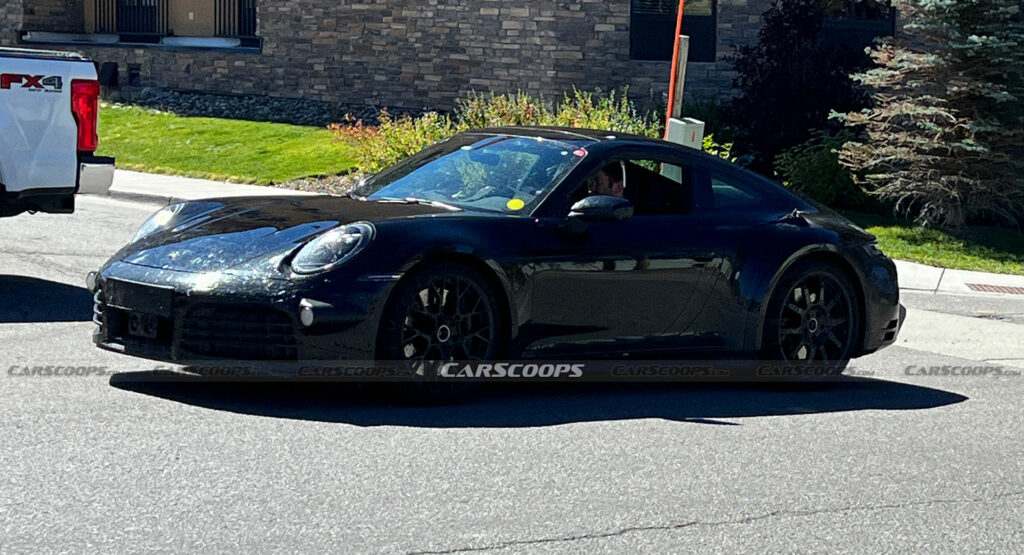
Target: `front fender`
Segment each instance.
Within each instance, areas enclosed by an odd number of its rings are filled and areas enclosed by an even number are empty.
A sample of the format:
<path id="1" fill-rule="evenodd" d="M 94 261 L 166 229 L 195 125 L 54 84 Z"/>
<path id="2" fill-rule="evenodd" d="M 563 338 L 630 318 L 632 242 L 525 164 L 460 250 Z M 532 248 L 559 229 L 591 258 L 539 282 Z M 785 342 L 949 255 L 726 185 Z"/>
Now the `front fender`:
<path id="1" fill-rule="evenodd" d="M 522 277 L 521 265 L 512 260 L 499 260 L 486 254 L 482 247 L 463 243 L 438 244 L 420 251 L 402 263 L 400 272 L 402 279 L 423 264 L 448 261 L 463 264 L 472 268 L 481 274 L 496 291 L 498 298 L 508 313 L 511 334 L 515 335 L 521 322 L 527 317 L 528 304 L 521 301 L 525 298 L 524 288 L 526 279 Z M 517 274 L 522 279 L 515 279 Z"/>
<path id="2" fill-rule="evenodd" d="M 797 262 L 812 256 L 824 256 L 842 259 L 841 250 L 826 230 L 817 230 L 821 233 L 807 234 L 808 229 L 802 227 L 799 234 L 794 234 L 788 238 L 783 237 L 776 245 L 786 245 L 781 248 L 759 249 L 751 253 L 740 280 L 740 289 L 743 297 L 748 303 L 747 315 L 749 319 L 745 326 L 744 345 L 746 350 L 756 352 L 760 350 L 765 314 L 768 302 L 783 275 Z"/>

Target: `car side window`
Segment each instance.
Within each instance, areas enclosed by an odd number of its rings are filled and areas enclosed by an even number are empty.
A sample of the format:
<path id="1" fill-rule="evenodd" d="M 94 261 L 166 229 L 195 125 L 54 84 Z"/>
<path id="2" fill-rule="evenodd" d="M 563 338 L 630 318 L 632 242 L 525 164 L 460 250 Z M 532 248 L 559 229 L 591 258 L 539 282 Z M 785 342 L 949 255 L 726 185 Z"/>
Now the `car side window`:
<path id="1" fill-rule="evenodd" d="M 611 162 L 590 172 L 585 179 L 578 184 L 570 195 L 569 200 L 569 207 L 587 197 L 598 193 L 595 186 L 600 179 L 598 173 L 605 172 L 610 176 L 609 180 L 613 180 L 623 182 L 625 178 L 624 167 L 626 166 L 621 162 Z"/>
<path id="2" fill-rule="evenodd" d="M 764 205 L 767 199 L 753 187 L 738 180 L 727 178 L 714 174 L 710 176 L 713 207 L 717 210 L 733 210 L 751 208 Z"/>
<path id="3" fill-rule="evenodd" d="M 689 167 L 658 160 L 646 159 L 633 159 L 625 162 L 625 181 L 624 196 L 634 204 L 635 216 L 683 215 L 692 213 L 694 206 L 693 181 L 692 173 Z"/>

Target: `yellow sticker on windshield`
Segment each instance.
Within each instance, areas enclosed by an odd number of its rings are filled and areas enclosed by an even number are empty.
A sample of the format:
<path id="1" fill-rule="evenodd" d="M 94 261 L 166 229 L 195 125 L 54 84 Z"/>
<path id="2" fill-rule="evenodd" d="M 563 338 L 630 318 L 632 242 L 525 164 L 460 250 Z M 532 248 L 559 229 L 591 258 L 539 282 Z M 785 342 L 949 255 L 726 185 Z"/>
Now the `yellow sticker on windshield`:
<path id="1" fill-rule="evenodd" d="M 525 207 L 525 203 L 523 200 L 514 198 L 507 201 L 506 207 L 510 210 L 518 211 Z"/>

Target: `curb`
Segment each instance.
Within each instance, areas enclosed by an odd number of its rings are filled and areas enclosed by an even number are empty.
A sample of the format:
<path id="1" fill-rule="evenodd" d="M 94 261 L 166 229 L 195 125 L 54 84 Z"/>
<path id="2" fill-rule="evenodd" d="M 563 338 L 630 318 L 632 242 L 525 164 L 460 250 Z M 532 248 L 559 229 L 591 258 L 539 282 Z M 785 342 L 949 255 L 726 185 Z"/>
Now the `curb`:
<path id="1" fill-rule="evenodd" d="M 179 196 L 171 194 L 153 193 L 134 191 L 123 191 L 112 189 L 103 195 L 86 193 L 80 195 L 95 198 L 108 198 L 114 200 L 152 204 L 163 206 L 175 203 L 208 198 L 226 198 L 244 196 L 239 194 L 218 194 L 212 191 L 210 194 L 190 196 Z M 258 193 L 251 196 L 312 196 L 325 194 L 288 189 L 278 188 L 269 185 L 267 189 L 262 188 Z M 272 193 L 268 193 L 268 189 L 272 189 Z"/>
<path id="2" fill-rule="evenodd" d="M 125 201 L 165 205 L 177 202 L 202 199 L 244 196 L 310 196 L 318 193 L 276 187 L 272 185 L 261 186 L 231 183 L 159 174 L 151 174 L 121 170 L 115 173 L 114 182 L 105 195 L 95 195 Z"/>
<path id="3" fill-rule="evenodd" d="M 178 200 L 172 195 L 166 195 L 132 192 L 119 191 L 111 189 L 103 197 L 123 201 L 164 205 L 172 204 Z M 95 197 L 100 195 L 91 195 Z"/>

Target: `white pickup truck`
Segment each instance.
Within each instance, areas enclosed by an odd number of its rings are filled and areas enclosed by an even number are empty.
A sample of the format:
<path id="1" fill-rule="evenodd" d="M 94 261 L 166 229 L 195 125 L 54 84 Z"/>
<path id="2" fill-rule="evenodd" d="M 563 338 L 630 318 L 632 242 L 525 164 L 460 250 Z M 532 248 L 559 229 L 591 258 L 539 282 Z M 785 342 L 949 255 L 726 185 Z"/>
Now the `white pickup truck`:
<path id="1" fill-rule="evenodd" d="M 98 141 L 97 128 L 100 88 L 94 64 L 79 55 L 70 53 L 6 48 L 0 48 L 0 217 L 11 216 L 26 212 L 70 213 L 74 211 L 75 195 L 79 193 L 106 193 L 113 181 L 114 158 L 95 156 Z"/>

